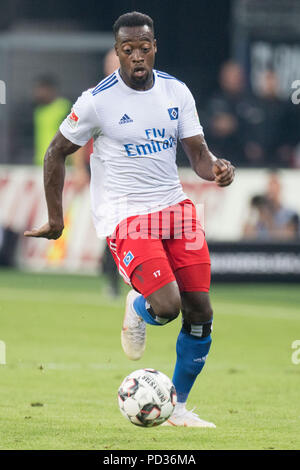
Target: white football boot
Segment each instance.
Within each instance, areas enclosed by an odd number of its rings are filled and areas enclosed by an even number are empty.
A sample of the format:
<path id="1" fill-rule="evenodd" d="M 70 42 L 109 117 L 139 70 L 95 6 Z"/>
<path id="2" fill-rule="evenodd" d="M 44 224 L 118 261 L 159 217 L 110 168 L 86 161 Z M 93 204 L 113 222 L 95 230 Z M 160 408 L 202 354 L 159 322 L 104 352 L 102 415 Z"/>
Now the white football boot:
<path id="1" fill-rule="evenodd" d="M 122 347 L 125 353 L 129 359 L 133 360 L 137 360 L 141 358 L 143 354 L 145 349 L 146 339 L 146 323 L 136 312 L 133 305 L 134 300 L 141 294 L 132 289 L 127 295 L 125 312 L 121 334 L 121 341 Z"/>
<path id="2" fill-rule="evenodd" d="M 199 418 L 197 414 L 193 412 L 193 410 L 189 411 L 184 407 L 179 408 L 175 407 L 174 411 L 168 420 L 163 423 L 162 426 L 172 426 L 193 427 L 212 428 L 216 428 L 216 425 L 214 423 L 208 422 Z"/>

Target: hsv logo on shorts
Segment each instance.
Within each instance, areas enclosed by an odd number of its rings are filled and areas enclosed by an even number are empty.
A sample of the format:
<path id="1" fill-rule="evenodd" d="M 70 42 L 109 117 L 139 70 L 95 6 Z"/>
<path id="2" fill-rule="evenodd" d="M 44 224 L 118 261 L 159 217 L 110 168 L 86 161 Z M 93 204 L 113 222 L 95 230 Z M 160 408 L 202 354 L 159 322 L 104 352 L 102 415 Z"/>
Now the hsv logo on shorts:
<path id="1" fill-rule="evenodd" d="M 71 113 L 68 115 L 67 120 L 67 121 L 71 128 L 75 129 L 78 125 L 79 118 L 76 114 L 74 110 L 72 109 Z"/>
<path id="2" fill-rule="evenodd" d="M 171 120 L 177 120 L 178 118 L 179 113 L 178 111 L 178 107 L 174 107 L 172 108 L 168 108 L 168 112 Z"/>
<path id="3" fill-rule="evenodd" d="M 127 268 L 128 266 L 134 258 L 134 257 L 130 250 L 127 254 L 126 252 L 125 258 L 124 256 L 123 262 Z"/>

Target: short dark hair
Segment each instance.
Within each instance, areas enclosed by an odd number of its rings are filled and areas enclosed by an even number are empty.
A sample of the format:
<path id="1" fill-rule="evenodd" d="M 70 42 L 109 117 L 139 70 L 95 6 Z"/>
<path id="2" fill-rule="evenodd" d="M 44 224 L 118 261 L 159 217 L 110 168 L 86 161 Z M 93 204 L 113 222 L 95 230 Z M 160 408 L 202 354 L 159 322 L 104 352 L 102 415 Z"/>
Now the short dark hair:
<path id="1" fill-rule="evenodd" d="M 132 12 L 126 13 L 120 16 L 115 22 L 113 26 L 113 31 L 116 38 L 118 32 L 121 27 L 131 27 L 142 26 L 147 25 L 152 31 L 154 35 L 154 24 L 152 18 L 145 14 L 138 12 L 134 11 Z"/>

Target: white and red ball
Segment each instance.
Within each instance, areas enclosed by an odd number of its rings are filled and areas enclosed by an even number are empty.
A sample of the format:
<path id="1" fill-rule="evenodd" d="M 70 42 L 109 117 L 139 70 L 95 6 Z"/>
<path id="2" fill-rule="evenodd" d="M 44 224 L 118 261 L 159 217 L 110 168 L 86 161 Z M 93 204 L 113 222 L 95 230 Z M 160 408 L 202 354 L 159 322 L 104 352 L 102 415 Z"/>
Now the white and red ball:
<path id="1" fill-rule="evenodd" d="M 149 427 L 160 425 L 170 417 L 174 409 L 177 399 L 175 387 L 169 377 L 161 372 L 154 369 L 141 369 L 133 372 L 124 379 L 118 390 L 118 401 L 121 413 L 132 423 L 138 426 Z"/>

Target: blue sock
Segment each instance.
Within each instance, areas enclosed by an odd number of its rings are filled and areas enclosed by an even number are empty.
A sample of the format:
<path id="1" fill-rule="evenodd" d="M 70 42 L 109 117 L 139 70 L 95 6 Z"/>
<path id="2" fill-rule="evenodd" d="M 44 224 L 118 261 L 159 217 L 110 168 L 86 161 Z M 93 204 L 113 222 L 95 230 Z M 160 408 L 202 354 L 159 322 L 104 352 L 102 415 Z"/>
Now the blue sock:
<path id="1" fill-rule="evenodd" d="M 160 326 L 168 322 L 168 320 L 157 317 L 152 316 L 150 312 L 149 313 L 150 305 L 142 295 L 140 295 L 134 300 L 133 304 L 134 308 L 139 316 L 143 318 L 144 321 L 148 324 L 159 326 Z M 146 309 L 146 303 L 148 304 Z"/>
<path id="2" fill-rule="evenodd" d="M 197 377 L 201 371 L 205 363 L 206 357 L 208 355 L 211 343 L 211 337 L 210 335 L 203 338 L 191 335 L 183 327 L 178 336 L 176 347 L 177 359 L 173 376 L 173 382 L 176 389 L 178 402 L 185 403 L 192 387 Z"/>

